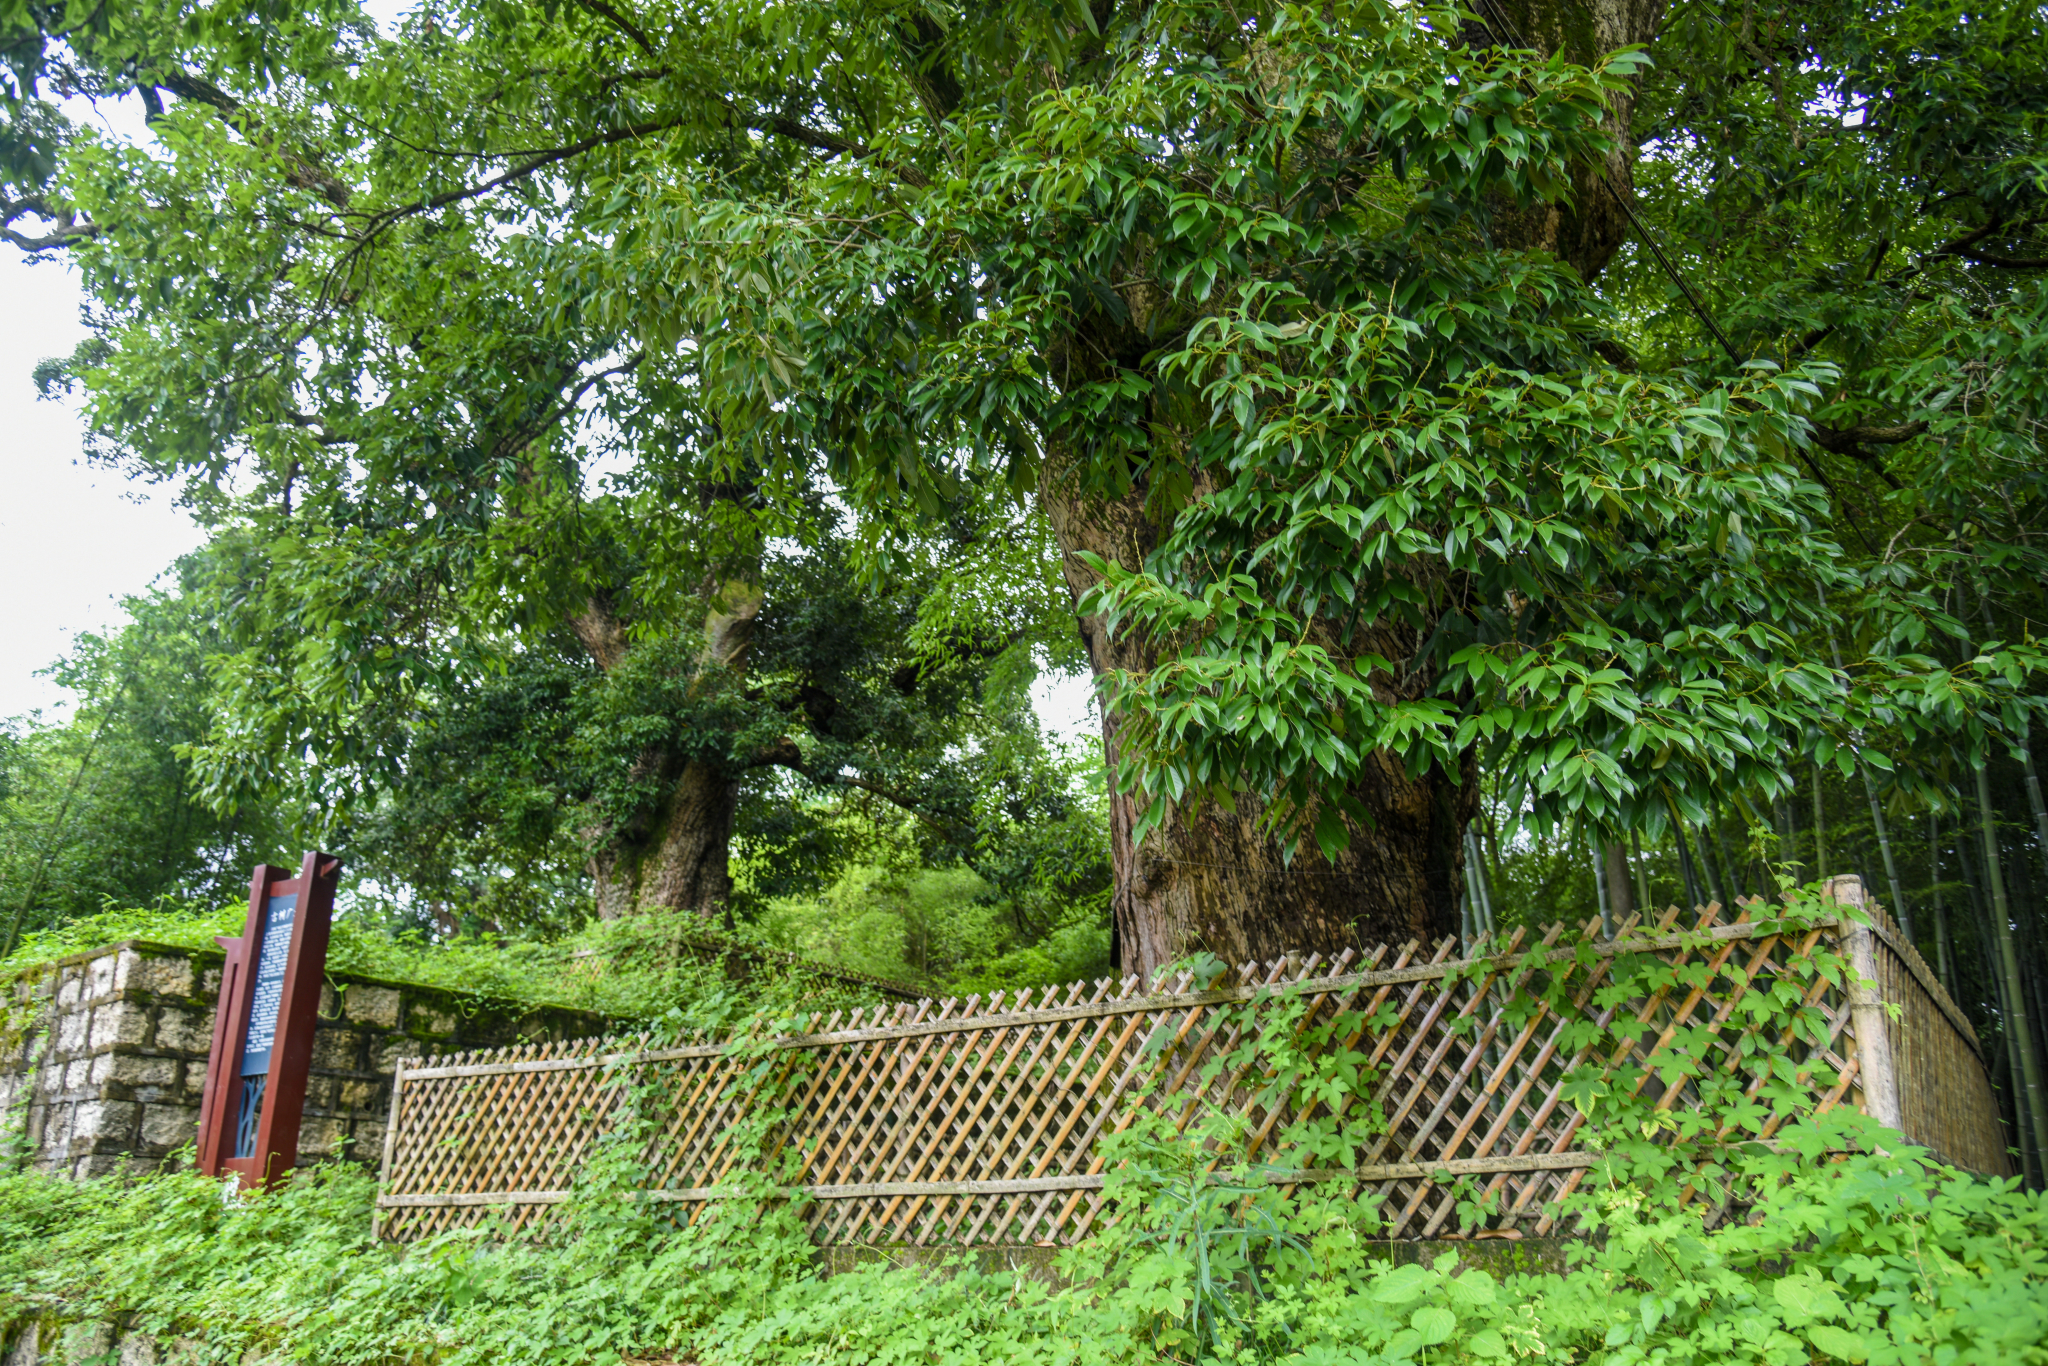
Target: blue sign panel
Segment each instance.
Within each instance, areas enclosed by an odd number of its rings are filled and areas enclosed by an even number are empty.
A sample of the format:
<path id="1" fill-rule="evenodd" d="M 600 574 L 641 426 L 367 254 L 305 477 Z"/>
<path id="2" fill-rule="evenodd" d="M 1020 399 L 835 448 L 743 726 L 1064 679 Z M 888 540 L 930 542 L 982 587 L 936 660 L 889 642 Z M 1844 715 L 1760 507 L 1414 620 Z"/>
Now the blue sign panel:
<path id="1" fill-rule="evenodd" d="M 242 1076 L 267 1074 L 276 1032 L 283 984 L 291 946 L 297 899 L 296 894 L 270 897 L 266 910 L 264 934 L 256 949 L 252 970 L 254 983 L 250 1015 L 243 1048 L 241 1071 Z"/>

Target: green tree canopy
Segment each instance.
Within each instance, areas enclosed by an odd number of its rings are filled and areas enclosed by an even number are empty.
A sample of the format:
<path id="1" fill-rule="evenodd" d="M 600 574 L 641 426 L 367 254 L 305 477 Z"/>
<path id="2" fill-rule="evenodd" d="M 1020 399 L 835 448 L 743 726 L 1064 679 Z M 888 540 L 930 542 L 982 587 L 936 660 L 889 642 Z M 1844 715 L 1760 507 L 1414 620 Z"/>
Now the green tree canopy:
<path id="1" fill-rule="evenodd" d="M 388 36 L 345 8 L 191 16 L 174 4 L 75 29 L 26 9 L 20 51 L 59 52 L 164 108 L 146 149 L 73 132 L 49 172 L 17 169 L 49 246 L 72 249 L 104 311 L 98 341 L 73 364 L 106 440 L 142 467 L 283 502 L 349 483 L 408 490 L 433 510 L 395 524 L 414 548 L 443 516 L 476 518 L 474 582 L 538 621 L 580 620 L 610 587 L 556 539 L 582 534 L 569 430 L 594 411 L 635 460 L 652 503 L 640 599 L 714 624 L 753 599 L 760 531 L 721 532 L 722 509 L 786 509 L 818 489 L 912 535 L 1008 493 L 1036 499 L 1107 697 L 1117 926 L 1126 962 L 1149 968 L 1199 943 L 1236 958 L 1444 932 L 1453 923 L 1480 765 L 1502 776 L 1530 821 L 1655 830 L 1727 794 L 1783 793 L 1796 756 L 1852 766 L 1857 748 L 1981 755 L 2038 707 L 2042 167 L 2040 16 L 2018 7 L 1807 5 L 1726 15 L 1617 0 L 1578 5 L 1011 3 L 971 10 L 890 2 L 423 6 Z"/>

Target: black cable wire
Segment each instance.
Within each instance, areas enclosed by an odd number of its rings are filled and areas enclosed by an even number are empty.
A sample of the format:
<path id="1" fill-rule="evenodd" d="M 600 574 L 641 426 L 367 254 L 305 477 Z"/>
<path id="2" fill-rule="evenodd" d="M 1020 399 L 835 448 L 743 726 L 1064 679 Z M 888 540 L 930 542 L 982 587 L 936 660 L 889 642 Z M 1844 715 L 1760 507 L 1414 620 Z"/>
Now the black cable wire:
<path id="1" fill-rule="evenodd" d="M 1744 365 L 1743 360 L 1683 276 L 1614 185 L 1604 167 L 1598 170 L 1599 179 L 1640 239 L 1649 249 L 1696 315 L 1738 370 Z M 1499 7 L 1495 0 L 1478 0 L 1500 26 L 1492 35 L 1498 41 L 1505 37 L 1516 49 L 1534 51 Z M 1837 506 L 1848 512 L 1846 501 L 1804 447 L 1795 444 L 1801 459 Z M 1854 515 L 1848 518 L 1850 526 L 1873 554 L 1877 549 Z M 1482 23 L 1491 30 L 1494 26 L 1482 19 Z"/>
<path id="2" fill-rule="evenodd" d="M 1600 182 L 1631 227 L 1678 289 L 1688 305 L 1738 370 L 1744 361 L 1684 277 L 1615 186 L 1605 167 L 1597 171 Z M 1480 0 L 1481 6 L 1494 17 L 1487 27 L 1496 29 L 1494 37 L 1506 40 L 1520 50 L 1534 50 L 1521 36 L 1511 21 L 1493 0 Z"/>

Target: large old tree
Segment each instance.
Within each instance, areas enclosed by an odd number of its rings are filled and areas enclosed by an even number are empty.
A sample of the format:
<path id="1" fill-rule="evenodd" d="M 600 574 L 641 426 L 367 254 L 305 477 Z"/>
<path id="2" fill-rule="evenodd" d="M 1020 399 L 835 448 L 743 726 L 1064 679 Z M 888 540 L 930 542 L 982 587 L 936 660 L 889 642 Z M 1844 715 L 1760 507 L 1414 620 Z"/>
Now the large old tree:
<path id="1" fill-rule="evenodd" d="M 1955 327 L 2027 330 L 2040 305 L 1995 274 L 2038 267 L 2038 129 L 2004 97 L 1954 89 L 1943 43 L 2039 44 L 2023 16 L 1974 15 L 1961 38 L 1927 11 L 1807 7 L 1674 25 L 1654 2 L 1234 5 L 1025 0 L 1001 5 L 581 2 L 428 5 L 385 34 L 343 7 L 134 16 L 103 8 L 68 28 L 37 10 L 41 47 L 155 109 L 159 144 L 145 154 L 79 138 L 60 151 L 19 108 L 9 233 L 28 247 L 74 252 L 106 307 L 99 345 L 75 361 L 104 434 L 153 468 L 214 475 L 235 455 L 282 479 L 316 458 L 445 464 L 447 453 L 386 423 L 373 450 L 341 419 L 402 389 L 454 410 L 511 372 L 500 332 L 464 321 L 475 277 L 547 347 L 551 395 L 598 386 L 640 464 L 741 477 L 770 497 L 820 479 L 869 518 L 932 526 L 1003 487 L 1043 512 L 1104 699 L 1122 960 L 1145 971 L 1198 947 L 1234 959 L 1439 934 L 1454 927 L 1465 827 L 1483 761 L 1533 820 L 1613 831 L 1697 816 L 1708 791 L 1779 793 L 1792 755 L 1832 758 L 1859 735 L 1976 726 L 2039 665 L 2029 646 L 1942 659 L 1910 652 L 1955 623 L 1926 592 L 1935 575 L 1877 548 L 1942 515 L 1902 504 L 1855 516 L 1856 554 L 1839 545 L 1843 477 L 1928 434 L 2006 459 L 2040 404 L 2010 365 L 1956 404 L 1940 366 L 1965 365 Z M 1867 267 L 1769 234 L 1808 184 L 1845 187 L 1886 225 Z M 1735 342 L 1629 223 L 1643 167 L 1655 164 L 1680 262 L 1737 290 Z M 1762 198 L 1698 229 L 1681 206 L 1730 175 Z M 1893 315 L 1965 298 L 1948 331 L 1878 326 L 1888 282 Z M 1853 669 L 1831 670 L 1813 644 L 1839 621 L 1868 652 Z M 1876 110 L 1867 143 L 1838 125 L 1859 100 Z M 1967 186 L 1941 183 L 1943 154 L 1984 172 Z M 1987 514 L 2016 526 L 2008 480 Z M 517 458 L 491 495 L 517 501 Z M 1640 162 L 1648 109 L 1660 152 Z"/>

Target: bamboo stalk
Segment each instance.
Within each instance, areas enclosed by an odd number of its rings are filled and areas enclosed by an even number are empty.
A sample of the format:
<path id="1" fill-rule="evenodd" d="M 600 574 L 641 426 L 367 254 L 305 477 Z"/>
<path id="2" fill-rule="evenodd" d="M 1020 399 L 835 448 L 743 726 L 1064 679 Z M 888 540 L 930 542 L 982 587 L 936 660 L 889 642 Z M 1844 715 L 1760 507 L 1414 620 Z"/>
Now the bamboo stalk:
<path id="1" fill-rule="evenodd" d="M 1729 880 L 1728 893 L 1734 898 L 1728 903 L 1734 905 L 1747 895 L 1742 875 L 1742 867 L 1730 854 L 1724 831 L 1725 818 L 1717 800 L 1710 805 L 1710 825 L 1721 866 Z"/>
<path id="2" fill-rule="evenodd" d="M 1643 858 L 1639 838 L 1632 833 L 1629 840 L 1632 859 L 1631 870 L 1633 874 L 1636 897 L 1633 908 L 1635 912 L 1646 915 L 1653 913 L 1649 887 L 1647 866 Z"/>
<path id="3" fill-rule="evenodd" d="M 2037 851 L 2042 860 L 2044 876 L 2048 876 L 2048 804 L 2044 804 L 2043 790 L 2037 774 L 2031 751 L 2029 728 L 2023 724 L 2019 737 L 2024 783 L 2036 829 Z"/>
<path id="4" fill-rule="evenodd" d="M 1490 938 L 1497 937 L 1499 931 L 1487 866 L 1482 855 L 1481 843 L 1477 834 L 1468 827 L 1465 836 L 1468 848 L 1468 860 L 1471 867 L 1483 917 L 1483 931 Z"/>
<path id="5" fill-rule="evenodd" d="M 1930 807 L 1928 815 L 1929 821 L 1930 893 L 1933 904 L 1938 971 L 1941 982 L 1952 997 L 1958 993 L 1952 964 L 1950 935 L 1941 887 L 1938 813 Z"/>
<path id="6" fill-rule="evenodd" d="M 1852 735 L 1856 751 L 1856 764 L 1866 792 L 1875 833 L 1892 897 L 1891 913 L 1897 918 L 1909 941 L 1913 939 L 1911 916 L 1897 872 L 1891 844 L 1874 782 L 1862 753 L 1863 736 L 1860 731 Z M 1846 675 L 1835 635 L 1831 627 L 1827 635 L 1835 670 Z M 1826 592 L 1817 584 L 1824 605 Z"/>
<path id="7" fill-rule="evenodd" d="M 1826 841 L 1826 825 L 1821 766 L 1815 762 L 1810 765 L 1812 781 L 1812 795 L 1814 822 L 1812 831 L 1815 857 L 1813 880 L 1825 881 L 1829 875 L 1829 862 Z"/>
<path id="8" fill-rule="evenodd" d="M 1630 865 L 1625 846 L 1620 841 L 1609 841 L 1600 844 L 1600 854 L 1603 860 L 1609 895 L 1616 919 L 1625 921 L 1638 907 L 1630 882 Z"/>
<path id="9" fill-rule="evenodd" d="M 1724 906 L 1732 907 L 1735 903 L 1726 886 L 1726 880 L 1710 848 L 1704 824 L 1690 825 L 1690 836 L 1701 872 L 1703 888 L 1713 900 Z"/>
<path id="10" fill-rule="evenodd" d="M 2014 1051 L 2018 1054 L 2024 1089 L 2020 1092 L 2023 1134 L 2033 1140 L 2034 1158 L 2030 1163 L 2030 1180 L 2038 1184 L 2038 1163 L 2048 1156 L 2048 1109 L 2044 1103 L 2041 1068 L 2012 932 L 2009 907 L 2002 872 L 2002 862 L 1995 831 L 1987 762 L 1979 762 L 1975 768 L 1981 832 L 2002 970 L 2008 985 L 2009 1027 L 2014 1036 Z"/>
<path id="11" fill-rule="evenodd" d="M 1696 913 L 1706 900 L 1685 833 L 1685 823 L 1668 789 L 1665 794 L 1665 804 L 1672 820 L 1672 834 L 1678 857 L 1689 913 Z"/>
<path id="12" fill-rule="evenodd" d="M 1865 788 L 1883 866 L 1893 900 L 1890 909 L 1909 940 L 1914 938 L 1910 909 L 1898 873 L 1891 842 L 1874 781 L 1859 749 L 1857 763 Z"/>
<path id="13" fill-rule="evenodd" d="M 1614 939 L 1614 919 L 1610 906 L 1606 876 L 1597 836 L 1589 836 L 1589 848 L 1593 869 L 1597 903 L 1603 939 L 1610 940 Z"/>

